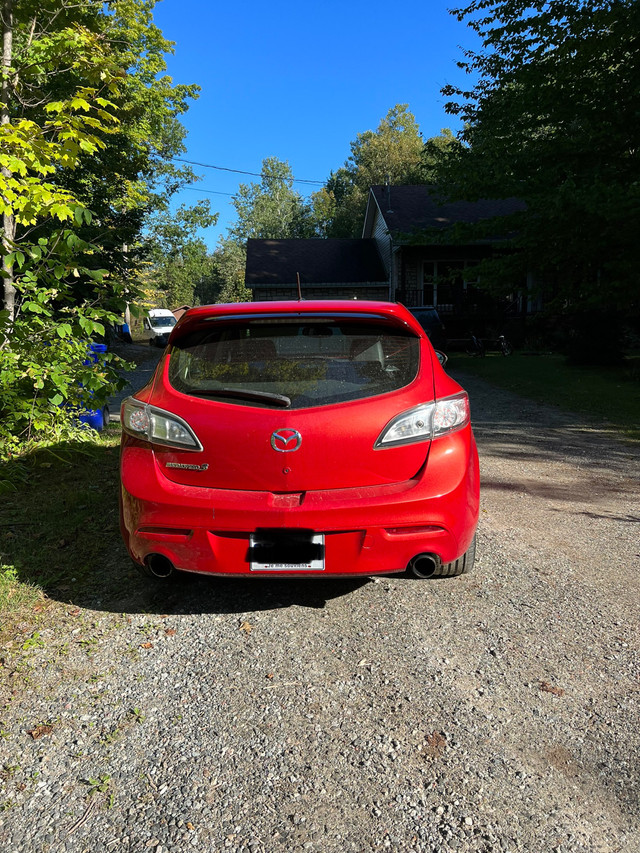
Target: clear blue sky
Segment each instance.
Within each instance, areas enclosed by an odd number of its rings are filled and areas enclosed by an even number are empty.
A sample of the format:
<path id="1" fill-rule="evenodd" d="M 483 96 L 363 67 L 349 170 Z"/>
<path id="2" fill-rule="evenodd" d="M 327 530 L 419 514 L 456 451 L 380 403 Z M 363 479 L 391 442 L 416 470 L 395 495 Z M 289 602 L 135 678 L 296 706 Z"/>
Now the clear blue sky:
<path id="1" fill-rule="evenodd" d="M 182 120 L 188 131 L 186 159 L 259 174 L 263 158 L 273 156 L 288 161 L 296 178 L 323 181 L 349 157 L 349 145 L 358 133 L 374 128 L 396 103 L 408 103 L 426 139 L 446 127 L 458 128 L 454 118 L 446 115 L 441 89 L 445 84 L 470 82 L 456 64 L 463 57 L 462 50 L 477 45 L 473 32 L 446 11 L 456 0 L 406 0 L 402 3 L 376 0 L 325 0 L 321 2 L 293 2 L 289 0 L 222 2 L 211 0 L 160 0 L 153 17 L 166 38 L 175 42 L 175 55 L 168 58 L 168 72 L 178 83 L 198 83 L 202 92 Z M 256 181 L 260 178 L 195 167 L 204 179 L 192 190 L 182 190 L 177 202 L 191 204 L 205 197 L 220 214 L 218 224 L 203 235 L 212 249 L 234 217 L 230 196 L 212 193 L 236 193 L 239 183 Z M 306 195 L 314 188 L 296 183 L 297 190 Z"/>

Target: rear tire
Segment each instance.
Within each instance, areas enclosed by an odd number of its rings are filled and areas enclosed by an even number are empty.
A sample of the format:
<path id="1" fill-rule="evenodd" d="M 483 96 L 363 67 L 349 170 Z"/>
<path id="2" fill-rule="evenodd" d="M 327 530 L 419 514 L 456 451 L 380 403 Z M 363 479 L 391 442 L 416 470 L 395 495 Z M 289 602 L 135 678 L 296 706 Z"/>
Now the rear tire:
<path id="1" fill-rule="evenodd" d="M 470 572 L 474 564 L 476 548 L 476 537 L 475 534 L 468 551 L 456 560 L 447 564 L 442 564 L 441 568 L 431 576 L 435 578 L 448 577 L 455 577 Z"/>

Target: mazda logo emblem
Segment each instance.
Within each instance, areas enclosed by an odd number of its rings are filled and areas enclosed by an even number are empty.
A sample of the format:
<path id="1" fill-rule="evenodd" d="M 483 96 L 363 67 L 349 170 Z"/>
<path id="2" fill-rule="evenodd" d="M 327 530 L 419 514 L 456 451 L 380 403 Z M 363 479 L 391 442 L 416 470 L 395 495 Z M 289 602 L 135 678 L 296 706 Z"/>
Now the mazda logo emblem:
<path id="1" fill-rule="evenodd" d="M 302 437 L 298 431 L 293 429 L 280 429 L 272 433 L 271 438 L 271 445 L 273 449 L 279 452 L 292 452 L 298 450 L 301 445 Z"/>

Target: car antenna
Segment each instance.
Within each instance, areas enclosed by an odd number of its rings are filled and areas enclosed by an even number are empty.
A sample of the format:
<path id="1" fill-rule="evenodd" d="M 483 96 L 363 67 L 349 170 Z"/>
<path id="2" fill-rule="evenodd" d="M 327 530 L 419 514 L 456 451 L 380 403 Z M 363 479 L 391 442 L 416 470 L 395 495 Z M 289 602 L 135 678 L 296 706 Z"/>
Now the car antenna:
<path id="1" fill-rule="evenodd" d="M 298 301 L 302 301 L 301 285 L 300 276 L 299 272 L 297 272 L 297 279 L 298 297 Z"/>

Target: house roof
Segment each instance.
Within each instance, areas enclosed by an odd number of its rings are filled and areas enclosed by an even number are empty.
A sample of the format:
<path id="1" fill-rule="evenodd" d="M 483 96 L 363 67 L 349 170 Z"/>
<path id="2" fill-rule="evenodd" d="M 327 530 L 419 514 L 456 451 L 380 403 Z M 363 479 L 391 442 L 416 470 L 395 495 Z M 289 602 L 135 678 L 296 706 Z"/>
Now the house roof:
<path id="1" fill-rule="evenodd" d="M 319 283 L 328 284 L 377 282 L 386 283 L 388 278 L 374 239 L 319 238 L 315 239 L 285 239 L 277 240 L 249 239 L 247 243 L 247 254 L 245 282 L 247 286 L 266 285 L 296 284 L 298 272 L 302 283 Z"/>
<path id="2" fill-rule="evenodd" d="M 459 223 L 473 224 L 482 220 L 511 214 L 526 209 L 523 200 L 513 198 L 492 200 L 484 199 L 473 202 L 459 201 L 442 204 L 438 201 L 433 187 L 421 185 L 389 186 L 371 186 L 371 193 L 379 209 L 390 232 L 410 233 L 414 231 L 429 229 L 443 229 Z M 373 227 L 372 206 L 370 197 L 364 234 Z"/>

